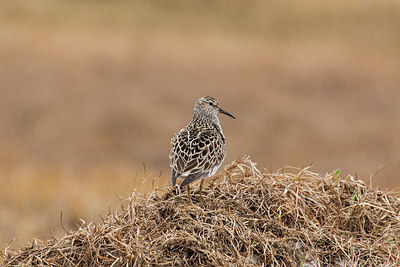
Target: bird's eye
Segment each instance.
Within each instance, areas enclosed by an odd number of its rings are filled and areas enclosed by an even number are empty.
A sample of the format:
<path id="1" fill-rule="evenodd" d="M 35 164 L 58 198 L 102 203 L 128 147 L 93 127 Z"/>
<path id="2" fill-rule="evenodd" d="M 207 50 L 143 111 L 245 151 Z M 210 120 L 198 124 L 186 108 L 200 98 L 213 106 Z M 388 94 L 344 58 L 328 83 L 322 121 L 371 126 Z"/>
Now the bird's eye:
<path id="1" fill-rule="evenodd" d="M 213 106 L 213 103 L 211 102 L 208 103 L 210 104 L 208 105 Z"/>

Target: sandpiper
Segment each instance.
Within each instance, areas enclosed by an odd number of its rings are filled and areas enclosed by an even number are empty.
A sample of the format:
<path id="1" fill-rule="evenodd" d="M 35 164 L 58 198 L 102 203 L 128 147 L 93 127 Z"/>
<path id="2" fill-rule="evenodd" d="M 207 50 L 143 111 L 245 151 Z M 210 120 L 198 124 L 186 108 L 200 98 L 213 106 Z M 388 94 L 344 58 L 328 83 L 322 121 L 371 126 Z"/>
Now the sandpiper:
<path id="1" fill-rule="evenodd" d="M 188 200 L 190 204 L 190 191 L 189 184 L 197 180 L 201 179 L 200 190 L 200 203 L 202 203 L 202 191 L 204 179 L 214 175 L 222 163 L 226 155 L 225 138 L 217 114 L 222 113 L 231 117 L 236 118 L 231 114 L 224 110 L 219 106 L 219 102 L 214 98 L 209 96 L 202 97 L 195 103 L 192 121 L 184 128 L 179 131 L 171 140 L 172 148 L 169 156 L 170 162 L 172 181 L 174 187 L 177 179 L 184 179 L 179 188 L 187 185 Z"/>

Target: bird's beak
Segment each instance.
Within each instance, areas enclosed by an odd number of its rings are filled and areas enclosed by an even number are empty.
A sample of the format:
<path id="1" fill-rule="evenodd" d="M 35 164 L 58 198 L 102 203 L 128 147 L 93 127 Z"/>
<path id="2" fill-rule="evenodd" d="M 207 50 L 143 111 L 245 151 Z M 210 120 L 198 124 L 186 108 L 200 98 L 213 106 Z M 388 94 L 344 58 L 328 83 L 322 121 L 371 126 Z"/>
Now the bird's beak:
<path id="1" fill-rule="evenodd" d="M 221 108 L 219 108 L 219 113 L 221 113 L 231 117 L 235 119 L 235 116 L 234 116 L 228 112 L 224 110 Z"/>

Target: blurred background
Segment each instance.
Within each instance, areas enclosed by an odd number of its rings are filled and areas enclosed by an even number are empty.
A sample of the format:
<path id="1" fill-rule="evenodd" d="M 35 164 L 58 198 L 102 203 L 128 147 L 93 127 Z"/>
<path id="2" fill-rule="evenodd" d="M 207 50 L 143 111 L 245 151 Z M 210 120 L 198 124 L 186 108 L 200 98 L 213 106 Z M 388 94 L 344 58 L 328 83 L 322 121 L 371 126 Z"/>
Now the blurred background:
<path id="1" fill-rule="evenodd" d="M 64 228 L 74 230 L 80 218 L 86 221 L 101 221 L 100 216 L 116 210 L 121 199 L 129 196 L 132 191 L 150 192 L 156 187 L 163 189 L 170 182 L 169 155 L 171 137 L 191 120 L 194 102 L 201 96 L 210 95 L 219 99 L 222 107 L 236 116 L 236 120 L 220 115 L 227 142 L 228 154 L 224 165 L 247 154 L 260 167 L 275 171 L 283 165 L 302 167 L 313 164 L 313 170 L 323 174 L 340 168 L 342 177 L 351 174 L 369 183 L 370 177 L 381 165 L 390 164 L 375 176 L 372 183 L 379 188 L 393 190 L 400 186 L 400 162 L 388 164 L 400 158 L 400 6 L 398 1 L 175 1 L 56 1 L 52 0 L 18 1 L 0 1 L 0 248 L 21 246 L 34 239 L 45 240 L 51 236 L 64 234 L 59 218 L 62 211 Z"/>

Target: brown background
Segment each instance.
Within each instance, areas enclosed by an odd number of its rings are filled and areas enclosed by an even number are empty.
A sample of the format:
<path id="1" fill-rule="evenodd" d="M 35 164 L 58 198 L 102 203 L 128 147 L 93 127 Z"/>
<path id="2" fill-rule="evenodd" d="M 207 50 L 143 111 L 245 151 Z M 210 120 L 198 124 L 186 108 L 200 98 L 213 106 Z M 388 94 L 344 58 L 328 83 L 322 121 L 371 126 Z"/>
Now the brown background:
<path id="1" fill-rule="evenodd" d="M 228 155 L 225 164 L 238 157 L 249 154 L 259 167 L 276 170 L 283 165 L 302 167 L 313 163 L 313 170 L 323 174 L 340 168 L 342 177 L 351 174 L 367 181 L 380 165 L 400 159 L 400 7 L 397 1 L 204 1 L 134 1 L 41 1 L 1 1 L 0 9 L 0 247 L 18 247 L 35 238 L 46 239 L 52 234 L 64 234 L 59 219 L 62 210 L 65 229 L 75 229 L 80 217 L 87 221 L 101 221 L 97 215 L 115 211 L 121 198 L 126 198 L 134 189 L 147 193 L 155 187 L 164 188 L 169 181 L 169 161 L 170 138 L 191 119 L 194 102 L 201 96 L 210 95 L 219 99 L 222 107 L 236 116 L 236 120 L 220 115 L 227 142 Z M 374 178 L 374 184 L 382 188 L 393 189 L 400 186 L 398 161 L 383 170 Z M 139 186 L 145 176 L 147 181 Z"/>

